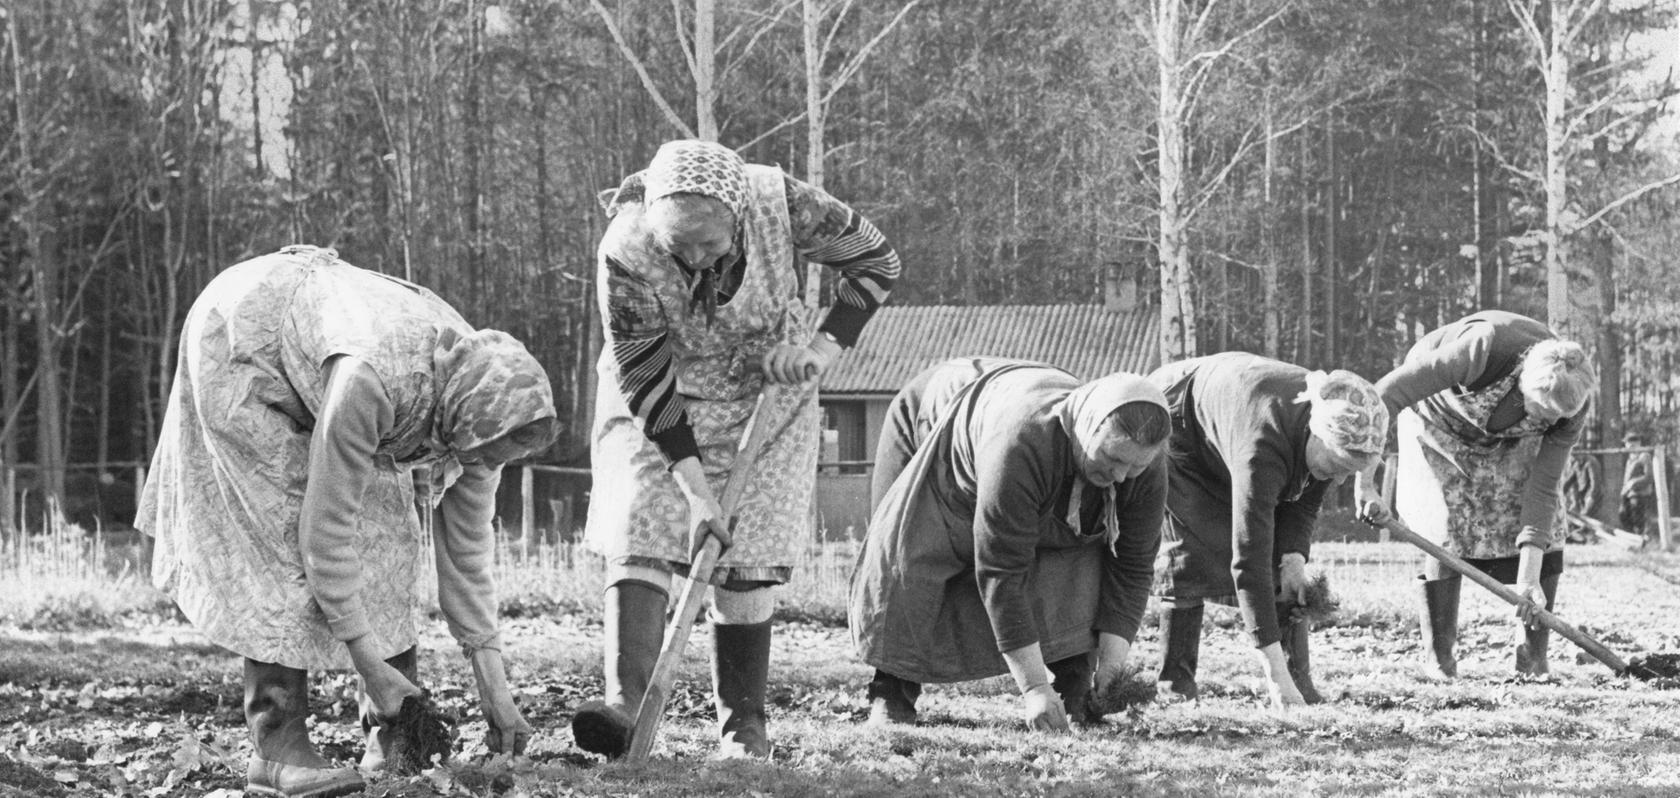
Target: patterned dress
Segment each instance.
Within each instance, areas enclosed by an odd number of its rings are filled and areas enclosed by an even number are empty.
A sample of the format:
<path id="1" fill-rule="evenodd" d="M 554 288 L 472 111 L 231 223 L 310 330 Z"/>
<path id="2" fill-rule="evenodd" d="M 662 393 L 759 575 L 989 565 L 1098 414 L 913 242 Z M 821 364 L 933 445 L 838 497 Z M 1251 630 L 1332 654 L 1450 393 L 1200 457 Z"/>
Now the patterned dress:
<path id="1" fill-rule="evenodd" d="M 1410 527 L 1465 559 L 1484 560 L 1517 557 L 1526 526 L 1539 532 L 1534 542 L 1549 552 L 1561 551 L 1566 535 L 1557 489 L 1586 412 L 1553 422 L 1529 417 L 1523 410 L 1518 382 L 1524 354 L 1534 343 L 1555 337 L 1541 322 L 1506 312 L 1480 312 L 1432 332 L 1411 349 L 1404 363 L 1377 383 L 1385 401 L 1397 412 L 1398 456 L 1395 502 L 1397 515 Z"/>
<path id="2" fill-rule="evenodd" d="M 452 628 L 465 645 L 490 644 L 496 633 L 488 580 L 489 515 L 500 471 L 482 466 L 461 466 L 438 439 L 444 414 L 440 393 L 455 385 L 438 372 L 439 343 L 464 339 L 475 332 L 450 306 L 425 289 L 338 261 L 331 250 L 293 247 L 230 267 L 212 280 L 191 308 L 182 332 L 179 364 L 136 525 L 156 539 L 153 580 L 212 641 L 246 657 L 306 669 L 350 667 L 344 632 L 371 634 L 375 654 L 388 658 L 415 645 L 421 586 L 429 582 L 412 468 L 432 464 L 455 479 L 441 508 L 440 547 L 461 555 L 442 569 L 472 596 L 446 596 Z M 340 446 L 311 443 L 323 414 L 342 412 L 327 382 L 344 354 L 367 366 L 357 369 L 382 422 L 365 440 L 373 459 L 334 457 Z M 306 522 L 345 541 L 350 561 L 336 564 L 347 576 L 330 587 L 307 580 L 299 527 Z M 330 617 L 321 604 L 328 594 L 341 597 Z"/>
<path id="3" fill-rule="evenodd" d="M 771 167 L 747 166 L 747 193 L 738 247 L 742 256 L 722 278 L 722 301 L 698 301 L 696 285 L 714 285 L 712 275 L 695 275 L 657 246 L 647 231 L 634 177 L 620 190 L 613 220 L 601 244 L 601 302 L 609 340 L 600 360 L 593 453 L 594 484 L 586 530 L 586 545 L 612 562 L 685 570 L 688 557 L 688 504 L 668 468 L 677 460 L 697 454 L 713 490 L 720 495 L 735 462 L 736 450 L 765 383 L 757 368 L 765 352 L 781 342 L 804 346 L 811 339 L 815 312 L 802 302 L 796 252 L 842 270 L 841 300 L 821 328 L 850 345 L 897 275 L 897 259 L 876 230 L 854 211 Z M 782 401 L 799 406 L 766 408 L 789 422 L 758 456 L 754 474 L 735 508 L 734 544 L 720 561 L 712 581 L 787 581 L 797 547 L 810 539 L 820 414 L 815 393 L 777 392 Z"/>

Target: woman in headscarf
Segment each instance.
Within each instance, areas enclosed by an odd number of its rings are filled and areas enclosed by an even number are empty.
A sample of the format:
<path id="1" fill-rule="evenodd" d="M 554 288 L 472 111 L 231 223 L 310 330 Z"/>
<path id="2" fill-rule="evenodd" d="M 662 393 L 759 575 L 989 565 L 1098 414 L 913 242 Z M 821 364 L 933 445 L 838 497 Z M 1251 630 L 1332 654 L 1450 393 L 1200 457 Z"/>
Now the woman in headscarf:
<path id="1" fill-rule="evenodd" d="M 599 247 L 599 296 L 605 327 L 594 435 L 594 488 L 586 530 L 586 544 L 606 559 L 604 700 L 586 703 L 573 718 L 573 735 L 583 749 L 613 757 L 626 752 L 636 713 L 661 645 L 672 574 L 684 574 L 707 533 L 727 543 L 713 576 L 714 682 L 723 756 L 769 756 L 765 709 L 774 587 L 788 580 L 798 547 L 808 542 L 818 447 L 818 407 L 815 391 L 783 391 L 763 411 L 785 420 L 762 451 L 737 507 L 721 508 L 717 499 L 734 466 L 737 447 L 767 382 L 794 383 L 820 377 L 843 347 L 852 345 L 899 273 L 898 257 L 872 224 L 839 200 L 772 167 L 746 164 L 734 151 L 715 143 L 684 140 L 662 145 L 649 165 L 604 198 L 612 220 Z M 817 326 L 815 308 L 804 305 L 796 254 L 839 271 L 835 304 Z M 722 519 L 726 508 L 735 523 L 731 532 Z"/>
<path id="2" fill-rule="evenodd" d="M 1089 721 L 1085 700 L 1093 685 L 1092 650 L 1096 650 L 1095 685 L 1100 692 L 1120 678 L 1148 596 L 1152 562 L 1158 548 L 1166 485 L 1163 453 L 1168 430 L 1165 397 L 1143 377 L 1119 372 L 1082 385 L 1065 371 L 1041 364 L 970 358 L 950 361 L 920 374 L 895 399 L 880 445 L 885 473 L 875 483 L 876 507 L 851 585 L 850 626 L 860 658 L 877 669 L 869 688 L 872 723 L 914 722 L 922 683 L 974 680 L 1009 672 L 1021 694 L 1025 721 L 1033 729 L 1066 731 L 1071 720 Z"/>
<path id="3" fill-rule="evenodd" d="M 363 679 L 363 721 L 369 742 L 363 769 L 381 766 L 389 731 L 380 722 L 395 717 L 406 697 L 417 696 L 417 625 L 427 525 L 435 542 L 438 603 L 477 676 L 492 750 L 519 752 L 530 735 L 506 684 L 491 573 L 494 498 L 503 463 L 541 451 L 552 443 L 559 429 L 547 374 L 520 343 L 501 332 L 474 329 L 446 303 L 424 288 L 341 262 L 332 249 L 298 246 L 229 267 L 209 283 L 189 311 L 181 335 L 179 362 L 136 526 L 156 538 L 152 577 L 208 639 L 244 657 L 244 709 L 253 747 L 247 774 L 249 790 L 269 796 L 330 796 L 360 791 L 364 783 L 352 768 L 336 768 L 319 754 L 308 734 L 308 670 L 353 667 Z M 419 466 L 431 466 L 426 486 L 415 483 Z M 421 520 L 436 504 L 436 525 Z"/>
<path id="4" fill-rule="evenodd" d="M 1559 504 L 1559 487 L 1598 380 L 1582 346 L 1560 339 L 1540 321 L 1505 311 L 1483 311 L 1434 330 L 1417 342 L 1400 365 L 1376 383 L 1384 402 L 1397 416 L 1398 460 L 1395 489 L 1399 516 L 1407 525 L 1502 582 L 1515 585 L 1528 602 L 1517 611 L 1525 626 L 1514 658 L 1517 672 L 1547 674 L 1549 630 L 1532 623 L 1533 607 L 1552 608 L 1563 563 L 1565 528 Z M 1420 622 L 1428 674 L 1438 678 L 1456 677 L 1456 636 L 1461 577 L 1427 557 L 1419 581 Z M 1357 484 L 1363 515 L 1378 522 L 1387 512 L 1364 474 Z"/>
<path id="5" fill-rule="evenodd" d="M 1320 504 L 1327 488 L 1374 464 L 1383 450 L 1388 416 L 1371 383 L 1343 369 L 1326 374 L 1246 353 L 1232 352 L 1171 363 L 1155 371 L 1150 378 L 1166 394 L 1172 416 L 1167 521 L 1154 587 L 1164 606 L 1162 617 L 1163 661 L 1159 678 L 1171 692 L 1191 699 L 1198 695 L 1196 677 L 1204 600 L 1234 601 L 1260 656 L 1274 707 L 1322 701 L 1311 680 L 1308 646 L 1309 621 L 1302 617 L 1310 581 L 1304 572 Z"/>

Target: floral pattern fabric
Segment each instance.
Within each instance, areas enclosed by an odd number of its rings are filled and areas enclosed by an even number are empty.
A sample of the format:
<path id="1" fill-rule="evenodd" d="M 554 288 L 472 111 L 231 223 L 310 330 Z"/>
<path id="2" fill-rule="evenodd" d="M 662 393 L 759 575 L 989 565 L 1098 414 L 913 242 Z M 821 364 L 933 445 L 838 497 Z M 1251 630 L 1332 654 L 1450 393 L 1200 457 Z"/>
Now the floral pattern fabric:
<path id="1" fill-rule="evenodd" d="M 232 266 L 213 279 L 193 304 L 182 332 L 180 362 L 135 525 L 156 538 L 153 579 L 211 641 L 246 657 L 306 669 L 350 667 L 347 649 L 335 639 L 305 580 L 298 533 L 313 424 L 326 390 L 324 365 L 333 355 L 354 354 L 378 373 L 394 406 L 396 425 L 376 450 L 374 472 L 361 499 L 356 546 L 365 580 L 361 597 L 379 657 L 390 657 L 415 644 L 420 590 L 430 581 L 411 468 L 428 463 L 454 464 L 433 439 L 433 415 L 438 399 L 433 372 L 436 341 L 445 329 L 464 337 L 473 330 L 452 308 L 425 289 L 343 263 L 329 250 L 295 247 Z"/>
<path id="2" fill-rule="evenodd" d="M 670 338 L 677 393 L 682 395 L 710 486 L 720 495 L 736 460 L 736 450 L 766 384 L 756 369 L 764 353 L 780 342 L 803 345 L 810 341 L 809 312 L 799 298 L 783 173 L 773 167 L 747 166 L 750 198 L 746 208 L 747 271 L 738 292 L 709 319 L 690 303 L 689 285 L 669 259 L 649 246 L 627 245 L 615 261 L 657 292 L 657 306 L 644 301 L 635 312 L 660 321 Z M 688 504 L 668 470 L 669 464 L 641 427 L 619 386 L 617 361 L 605 350 L 601 358 L 594 451 L 594 484 L 585 536 L 587 546 L 612 562 L 682 568 L 688 563 Z M 797 546 L 807 539 L 812 517 L 819 415 L 815 392 L 776 391 L 763 412 L 789 421 L 757 457 L 754 473 L 733 513 L 735 543 L 721 558 L 713 583 L 733 580 L 786 582 Z M 625 207 L 615 219 L 615 226 L 640 223 L 634 207 Z"/>
<path id="3" fill-rule="evenodd" d="M 1401 412 L 1397 424 L 1399 442 L 1395 505 L 1398 515 L 1409 526 L 1463 558 L 1479 559 L 1517 556 L 1523 495 L 1532 465 L 1553 422 L 1530 417 L 1504 430 L 1488 431 L 1487 422 L 1504 397 L 1516 388 L 1519 372 L 1514 373 L 1478 391 L 1456 393 L 1446 398 L 1452 412 L 1430 421 L 1410 409 Z M 1561 509 L 1552 518 L 1549 550 L 1560 549 L 1565 536 Z"/>

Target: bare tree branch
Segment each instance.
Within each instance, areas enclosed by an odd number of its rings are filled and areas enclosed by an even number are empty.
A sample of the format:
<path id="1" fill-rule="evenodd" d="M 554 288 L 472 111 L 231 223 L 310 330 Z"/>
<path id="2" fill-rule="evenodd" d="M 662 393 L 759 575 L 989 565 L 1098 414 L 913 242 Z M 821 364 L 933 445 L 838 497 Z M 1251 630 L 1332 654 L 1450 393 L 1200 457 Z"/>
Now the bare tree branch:
<path id="1" fill-rule="evenodd" d="M 691 77 L 697 79 L 699 69 L 693 44 L 687 24 L 683 17 L 682 0 L 671 0 L 674 27 L 679 45 L 679 49 L 683 55 Z"/>
<path id="2" fill-rule="evenodd" d="M 1631 191 L 1614 200 L 1590 216 L 1573 225 L 1564 234 L 1572 234 L 1591 225 L 1617 209 L 1645 195 L 1680 182 L 1680 171 L 1667 177 L 1647 184 Z"/>
<path id="3" fill-rule="evenodd" d="M 736 148 L 738 150 L 744 150 L 766 139 L 777 132 L 804 120 L 808 115 L 806 111 L 802 111 L 796 115 L 783 120 L 762 132 L 752 139 Z"/>
<path id="4" fill-rule="evenodd" d="M 824 104 L 828 103 L 860 69 L 871 52 L 904 18 L 912 10 L 922 1 L 912 0 L 902 7 L 895 16 L 870 40 L 857 52 L 831 81 L 829 90 L 823 98 Z"/>
<path id="5" fill-rule="evenodd" d="M 1607 4 L 1607 0 L 1593 0 L 1592 4 L 1576 16 L 1573 8 L 1565 9 L 1564 32 L 1564 42 L 1566 46 L 1572 44 L 1574 40 L 1586 26 Z"/>
<path id="6" fill-rule="evenodd" d="M 720 76 L 732 73 L 750 54 L 763 37 L 776 28 L 787 13 L 798 4 L 800 0 L 786 0 L 774 15 L 759 15 L 762 22 L 754 31 L 744 46 L 733 57 L 720 72 Z M 734 28 L 717 47 L 720 51 L 744 29 L 746 25 L 739 25 Z"/>
<path id="7" fill-rule="evenodd" d="M 837 37 L 845 19 L 848 15 L 854 4 L 853 0 L 845 0 L 831 27 L 820 52 L 825 59 L 828 53 L 832 52 L 834 42 Z"/>
<path id="8" fill-rule="evenodd" d="M 1526 4 L 1521 0 L 1506 0 L 1506 4 L 1524 35 L 1535 50 L 1542 74 L 1546 72 L 1546 63 L 1549 59 L 1546 37 L 1542 33 L 1535 18 L 1537 7 Z"/>
<path id="9" fill-rule="evenodd" d="M 695 138 L 694 129 L 683 120 L 661 94 L 642 62 L 630 47 L 612 16 L 600 0 L 590 0 L 591 5 L 604 22 L 615 42 L 666 119 L 687 138 Z"/>

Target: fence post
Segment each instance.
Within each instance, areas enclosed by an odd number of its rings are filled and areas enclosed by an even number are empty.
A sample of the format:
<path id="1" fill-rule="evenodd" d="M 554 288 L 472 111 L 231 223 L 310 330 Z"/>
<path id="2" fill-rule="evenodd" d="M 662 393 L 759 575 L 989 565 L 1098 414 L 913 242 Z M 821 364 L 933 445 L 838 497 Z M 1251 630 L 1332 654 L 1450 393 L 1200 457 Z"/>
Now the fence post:
<path id="1" fill-rule="evenodd" d="M 0 534 L 9 535 L 15 531 L 20 531 L 17 521 L 17 515 L 15 503 L 15 471 L 10 465 L 0 460 Z"/>
<path id="2" fill-rule="evenodd" d="M 534 483 L 533 470 L 529 465 L 521 466 L 521 527 L 522 543 L 525 559 L 529 559 L 532 552 L 532 539 L 534 535 L 534 504 L 533 487 Z"/>
<path id="3" fill-rule="evenodd" d="M 1665 447 L 1660 444 L 1654 448 L 1652 469 L 1657 505 L 1659 538 L 1663 550 L 1668 551 L 1672 543 L 1670 515 L 1670 501 L 1667 477 Z"/>
<path id="4" fill-rule="evenodd" d="M 135 491 L 134 495 L 136 512 L 138 512 L 142 504 L 142 498 L 144 494 L 147 475 L 147 466 L 143 464 L 137 464 L 135 467 Z"/>

